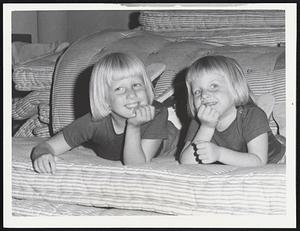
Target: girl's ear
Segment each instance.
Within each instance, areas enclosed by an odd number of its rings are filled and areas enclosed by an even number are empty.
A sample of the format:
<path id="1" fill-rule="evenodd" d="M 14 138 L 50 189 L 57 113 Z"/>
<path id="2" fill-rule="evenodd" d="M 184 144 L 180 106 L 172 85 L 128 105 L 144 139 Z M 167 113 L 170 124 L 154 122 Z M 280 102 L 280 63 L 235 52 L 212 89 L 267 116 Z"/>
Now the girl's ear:
<path id="1" fill-rule="evenodd" d="M 146 67 L 146 72 L 148 77 L 150 78 L 151 82 L 152 82 L 161 75 L 164 71 L 166 67 L 167 66 L 163 63 L 153 63 L 147 66 Z"/>

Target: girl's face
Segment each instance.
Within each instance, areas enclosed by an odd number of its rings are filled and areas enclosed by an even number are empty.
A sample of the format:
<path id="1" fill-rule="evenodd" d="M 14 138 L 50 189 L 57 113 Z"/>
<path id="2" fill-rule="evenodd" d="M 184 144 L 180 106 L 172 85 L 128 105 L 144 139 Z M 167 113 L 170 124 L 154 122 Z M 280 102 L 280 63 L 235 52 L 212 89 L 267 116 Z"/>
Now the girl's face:
<path id="1" fill-rule="evenodd" d="M 233 96 L 232 91 L 228 82 L 225 77 L 215 72 L 203 72 L 201 75 L 191 81 L 191 88 L 194 106 L 197 111 L 202 104 L 213 107 L 220 114 L 221 118 L 232 112 L 235 107 L 234 97 Z"/>
<path id="2" fill-rule="evenodd" d="M 145 105 L 149 104 L 149 101 L 147 93 L 145 84 L 141 76 L 135 76 L 117 80 L 112 80 L 112 82 L 109 91 L 109 102 L 111 109 L 112 113 L 117 115 L 120 117 L 127 119 L 132 117 L 134 109 L 141 105 Z"/>

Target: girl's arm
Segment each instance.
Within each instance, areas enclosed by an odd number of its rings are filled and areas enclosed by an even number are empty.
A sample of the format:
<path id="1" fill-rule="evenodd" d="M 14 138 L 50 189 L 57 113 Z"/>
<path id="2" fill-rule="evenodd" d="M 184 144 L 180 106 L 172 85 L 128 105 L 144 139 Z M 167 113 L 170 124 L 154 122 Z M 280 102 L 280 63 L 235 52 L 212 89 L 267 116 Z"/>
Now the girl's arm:
<path id="1" fill-rule="evenodd" d="M 141 139 L 141 136 L 140 127 L 134 126 L 128 123 L 125 136 L 125 140 L 123 154 L 123 162 L 125 165 L 128 164 L 138 164 L 143 163 L 150 162 L 156 153 L 162 141 L 163 140 L 157 139 Z"/>
<path id="2" fill-rule="evenodd" d="M 242 153 L 233 151 L 229 149 L 223 148 L 221 148 L 220 153 L 219 161 L 225 164 L 231 165 L 242 166 L 261 166 L 266 164 L 268 159 L 268 137 L 267 133 L 263 133 L 250 141 L 247 143 L 248 153 Z"/>
<path id="3" fill-rule="evenodd" d="M 230 149 L 218 146 L 210 142 L 199 142 L 197 145 L 197 154 L 199 155 L 199 159 L 201 159 L 203 163 L 212 163 L 218 161 L 228 165 L 240 166 L 242 167 L 261 166 L 267 164 L 268 154 L 268 137 L 267 133 L 264 133 L 249 141 L 247 145 L 248 149 L 248 153 L 244 153 L 235 151 Z"/>
<path id="4" fill-rule="evenodd" d="M 39 172 L 40 173 L 55 173 L 56 167 L 55 161 L 54 158 L 55 155 L 59 155 L 71 149 L 71 148 L 67 143 L 62 133 L 59 133 L 45 142 L 41 143 L 34 148 L 31 154 L 31 157 L 35 171 Z"/>
<path id="5" fill-rule="evenodd" d="M 202 125 L 198 130 L 192 142 L 188 141 L 186 142 L 184 147 L 181 153 L 180 158 L 180 163 L 183 164 L 197 164 L 196 156 L 194 155 L 195 151 L 193 142 L 204 141 L 209 141 L 212 139 L 214 132 L 215 128 L 213 127 L 207 127 L 209 126 Z"/>
<path id="6" fill-rule="evenodd" d="M 123 151 L 123 164 L 136 164 L 149 162 L 154 156 L 159 148 L 162 141 L 161 139 L 141 139 L 141 125 L 144 123 L 153 119 L 155 114 L 155 108 L 149 104 L 144 106 L 140 106 L 135 112 L 136 116 L 127 120 L 125 135 L 125 139 Z"/>

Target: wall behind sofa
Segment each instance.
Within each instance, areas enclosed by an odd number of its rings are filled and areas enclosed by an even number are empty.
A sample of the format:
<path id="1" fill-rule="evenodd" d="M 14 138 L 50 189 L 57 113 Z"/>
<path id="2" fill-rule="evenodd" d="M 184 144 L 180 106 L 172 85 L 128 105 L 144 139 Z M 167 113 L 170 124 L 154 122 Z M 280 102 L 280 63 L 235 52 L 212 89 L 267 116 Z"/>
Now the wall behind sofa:
<path id="1" fill-rule="evenodd" d="M 138 27 L 138 17 L 139 13 L 136 11 L 113 10 L 105 11 L 94 10 L 96 11 L 71 10 L 73 11 L 14 11 L 12 14 L 12 33 L 28 33 L 32 35 L 32 42 L 47 43 L 57 41 L 65 41 L 72 42 L 83 36 L 105 29 L 132 29 Z"/>

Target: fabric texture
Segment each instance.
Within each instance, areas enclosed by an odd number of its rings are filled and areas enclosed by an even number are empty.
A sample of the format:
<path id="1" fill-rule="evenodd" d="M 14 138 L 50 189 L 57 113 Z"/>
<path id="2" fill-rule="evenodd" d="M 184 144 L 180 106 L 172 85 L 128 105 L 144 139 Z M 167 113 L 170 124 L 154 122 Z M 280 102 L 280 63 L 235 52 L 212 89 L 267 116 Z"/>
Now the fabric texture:
<path id="1" fill-rule="evenodd" d="M 57 157 L 56 174 L 39 174 L 33 171 L 30 156 L 31 149 L 45 139 L 37 138 L 14 138 L 12 149 L 12 195 L 14 199 L 29 200 L 81 205 L 89 207 L 111 207 L 121 209 L 130 209 L 178 215 L 234 214 L 236 215 L 249 214 L 282 215 L 286 214 L 286 188 L 285 165 L 281 164 L 270 164 L 263 167 L 253 168 L 241 168 L 223 165 L 198 165 L 194 166 L 180 165 L 172 158 L 154 158 L 150 164 L 137 166 L 123 166 L 120 162 L 105 160 L 95 155 L 92 151 L 82 147 L 76 148 Z"/>
<path id="2" fill-rule="evenodd" d="M 136 210 L 132 210 L 100 207 L 84 206 L 80 205 L 57 202 L 53 202 L 44 200 L 38 201 L 40 200 L 21 200 L 12 198 L 12 215 L 15 216 L 29 217 L 46 216 L 152 216 L 165 215 L 163 214 L 148 211 Z"/>
<path id="3" fill-rule="evenodd" d="M 37 57 L 24 63 L 19 64 L 14 67 L 13 74 L 13 82 L 14 80 L 16 90 L 23 91 L 28 91 L 46 89 L 50 89 L 53 78 L 54 71 L 56 63 L 63 51 L 59 51 L 61 52 L 48 54 L 41 57 Z"/>
<path id="4" fill-rule="evenodd" d="M 28 119 L 26 121 L 17 131 L 14 135 L 14 137 L 50 137 L 50 129 L 48 124 L 45 124 L 40 121 L 38 117 L 38 114 L 36 114 L 34 115 Z"/>
<path id="5" fill-rule="evenodd" d="M 241 45 L 255 45 L 276 46 L 285 43 L 285 16 L 284 11 L 274 10 L 208 10 L 199 10 L 187 11 L 183 10 L 177 11 L 152 10 L 150 11 L 141 11 L 139 21 L 141 25 L 140 28 L 145 31 L 149 31 L 161 34 L 161 35 L 170 37 L 178 41 L 180 41 L 189 39 L 207 41 L 205 42 L 221 46 L 224 45 L 230 45 L 234 46 Z"/>
<path id="6" fill-rule="evenodd" d="M 50 98 L 50 91 L 51 90 L 47 89 L 46 90 L 34 91 L 31 92 L 24 97 L 18 99 L 13 102 L 12 107 L 12 115 L 13 119 L 19 120 L 23 120 L 29 118 L 34 115 L 38 113 L 38 108 L 39 104 L 49 104 Z"/>
<path id="7" fill-rule="evenodd" d="M 279 57 L 284 51 L 284 47 L 256 46 L 228 46 L 222 47 L 204 42 L 201 40 L 195 40 L 177 41 L 166 36 L 161 36 L 156 33 L 135 30 L 127 31 L 104 31 L 90 35 L 81 39 L 74 43 L 66 50 L 58 63 L 54 77 L 52 101 L 52 109 L 53 133 L 56 133 L 89 110 L 88 105 L 88 82 L 92 67 L 95 62 L 104 55 L 117 50 L 122 52 L 130 52 L 135 54 L 147 65 L 154 63 L 162 63 L 166 65 L 165 70 L 157 80 L 155 84 L 155 100 L 162 102 L 175 93 L 176 86 L 180 85 L 184 77 L 186 69 L 196 59 L 206 55 L 212 55 L 216 54 L 223 55 L 235 58 L 241 65 L 245 73 L 249 74 L 250 78 L 255 75 L 265 76 L 278 75 L 279 82 L 264 82 L 270 88 L 278 88 L 279 92 L 285 91 L 280 84 L 284 84 L 285 78 L 280 74 L 280 70 L 273 71 Z M 277 91 L 273 90 L 275 99 L 278 95 Z M 266 90 L 260 94 L 270 93 Z M 263 77 L 259 80 L 263 82 Z M 78 96 L 80 91 L 81 97 Z M 279 80 L 279 75 L 282 79 Z"/>
<path id="8" fill-rule="evenodd" d="M 149 11 L 141 11 L 139 21 L 143 30 L 160 31 L 187 31 L 207 29 L 228 28 L 232 29 L 235 28 L 247 28 L 251 29 L 256 28 L 281 28 L 285 26 L 285 15 L 283 10 L 233 10 L 194 10 L 190 11 L 183 10 L 177 11 L 167 10 L 169 11 L 159 10 L 160 11 L 153 10 Z"/>
<path id="9" fill-rule="evenodd" d="M 66 141 L 71 148 L 75 147 L 85 142 L 90 141 L 97 155 L 103 158 L 111 160 L 121 160 L 122 158 L 124 139 L 124 133 L 120 134 L 116 134 L 113 127 L 112 120 L 110 115 L 98 121 L 92 121 L 92 115 L 89 113 L 76 120 L 72 123 L 64 128 L 62 132 Z M 168 138 L 168 131 L 167 127 L 168 123 L 168 113 L 167 108 L 162 107 L 160 104 L 158 108 L 156 105 L 156 114 L 153 120 L 150 121 L 141 125 L 141 139 L 161 139 L 163 140 Z"/>

